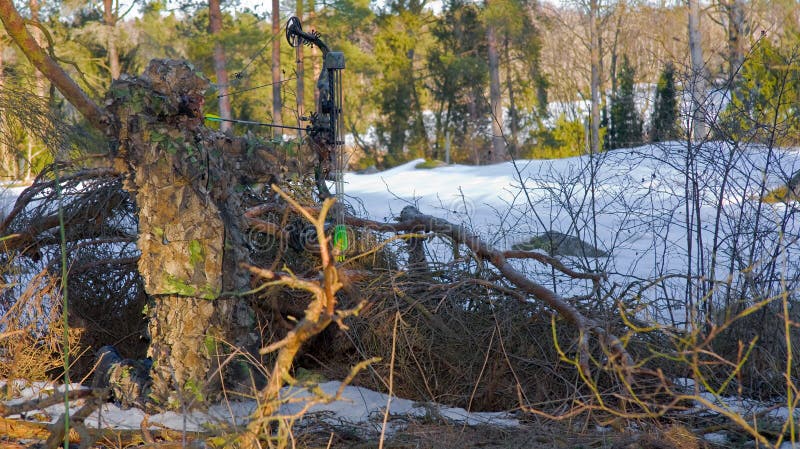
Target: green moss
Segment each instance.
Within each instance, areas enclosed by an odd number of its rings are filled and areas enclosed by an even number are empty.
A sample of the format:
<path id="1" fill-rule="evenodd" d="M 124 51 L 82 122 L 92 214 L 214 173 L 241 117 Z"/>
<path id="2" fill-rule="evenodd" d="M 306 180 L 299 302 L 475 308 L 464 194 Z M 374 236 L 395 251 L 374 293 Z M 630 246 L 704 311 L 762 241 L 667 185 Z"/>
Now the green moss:
<path id="1" fill-rule="evenodd" d="M 513 246 L 513 249 L 518 250 L 530 251 L 538 249 L 548 253 L 552 251 L 551 240 L 543 236 L 535 236 L 531 238 L 526 242 L 518 244 Z"/>
<path id="2" fill-rule="evenodd" d="M 184 385 L 184 391 L 192 395 L 196 401 L 201 402 L 205 402 L 205 398 L 202 389 L 198 383 L 193 379 L 189 379 Z"/>
<path id="3" fill-rule="evenodd" d="M 216 339 L 209 335 L 206 335 L 204 339 L 204 344 L 208 355 L 213 355 L 217 353 L 217 350 Z"/>
<path id="4" fill-rule="evenodd" d="M 220 292 L 215 289 L 210 285 L 198 286 L 191 285 L 188 281 L 179 278 L 173 275 L 167 274 L 165 281 L 166 290 L 165 293 L 175 294 L 190 297 L 197 297 L 205 299 L 214 299 L 218 297 Z"/>
<path id="5" fill-rule="evenodd" d="M 189 245 L 190 263 L 195 266 L 204 262 L 205 256 L 204 248 L 201 242 L 196 239 L 190 241 Z"/>

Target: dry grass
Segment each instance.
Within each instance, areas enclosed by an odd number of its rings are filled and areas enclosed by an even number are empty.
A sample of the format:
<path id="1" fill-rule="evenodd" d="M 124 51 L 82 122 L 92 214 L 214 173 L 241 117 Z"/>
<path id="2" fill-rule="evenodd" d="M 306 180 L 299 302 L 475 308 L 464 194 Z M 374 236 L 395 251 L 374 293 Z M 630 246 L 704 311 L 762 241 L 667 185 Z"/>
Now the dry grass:
<path id="1" fill-rule="evenodd" d="M 41 271 L 27 285 L 15 302 L 0 316 L 0 327 L 3 333 L 0 343 L 0 377 L 6 381 L 3 397 L 10 398 L 15 395 L 17 387 L 27 385 L 31 382 L 49 380 L 62 371 L 64 346 L 63 337 L 63 325 L 58 280 Z M 80 351 L 79 341 L 82 333 L 81 329 L 72 328 L 69 334 L 69 352 L 74 354 Z"/>

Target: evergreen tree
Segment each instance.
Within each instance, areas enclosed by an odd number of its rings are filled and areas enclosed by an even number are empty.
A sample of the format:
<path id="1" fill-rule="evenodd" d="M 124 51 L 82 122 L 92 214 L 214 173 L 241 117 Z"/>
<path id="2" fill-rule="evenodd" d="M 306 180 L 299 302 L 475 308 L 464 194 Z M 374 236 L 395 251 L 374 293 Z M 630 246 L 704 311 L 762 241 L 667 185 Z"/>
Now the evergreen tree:
<path id="1" fill-rule="evenodd" d="M 431 157 L 437 159 L 443 158 L 443 144 L 448 129 L 453 131 L 453 147 L 466 150 L 466 154 L 455 154 L 455 159 L 465 159 L 471 156 L 468 148 L 472 130 L 483 128 L 488 125 L 488 104 L 482 100 L 488 82 L 487 51 L 485 39 L 485 29 L 480 20 L 478 7 L 460 0 L 451 0 L 446 3 L 444 14 L 438 18 L 432 29 L 435 44 L 428 55 L 426 64 L 429 75 L 426 85 L 428 90 L 432 95 L 437 144 Z M 484 119 L 480 122 L 474 122 L 480 118 Z"/>
<path id="2" fill-rule="evenodd" d="M 607 135 L 608 149 L 633 146 L 642 142 L 642 122 L 635 105 L 634 78 L 635 72 L 628 59 L 624 56 L 619 75 L 619 84 L 617 93 L 611 97 L 609 119 L 610 124 Z"/>
<path id="3" fill-rule="evenodd" d="M 377 19 L 378 31 L 375 36 L 374 53 L 380 64 L 380 74 L 372 83 L 372 95 L 381 116 L 375 127 L 379 143 L 389 150 L 385 161 L 389 166 L 405 161 L 409 157 L 417 157 L 427 153 L 428 139 L 424 125 L 423 114 L 424 100 L 420 67 L 427 51 L 426 32 L 426 24 L 432 22 L 431 13 L 423 10 L 424 4 L 417 0 L 397 0 L 388 4 L 386 9 Z"/>
<path id="4" fill-rule="evenodd" d="M 795 37 L 785 46 L 778 46 L 767 40 L 760 43 L 743 64 L 740 77 L 733 88 L 731 100 L 722 116 L 724 128 L 730 134 L 724 137 L 736 140 L 791 146 L 800 143 L 800 113 L 797 106 L 800 102 L 800 69 L 797 64 L 800 59 L 800 38 Z"/>
<path id="5" fill-rule="evenodd" d="M 660 75 L 656 89 L 655 95 L 654 106 L 650 130 L 650 141 L 657 142 L 672 140 L 678 138 L 678 130 L 677 126 L 678 114 L 678 108 L 674 76 L 675 76 L 674 67 L 672 63 L 668 63 Z"/>

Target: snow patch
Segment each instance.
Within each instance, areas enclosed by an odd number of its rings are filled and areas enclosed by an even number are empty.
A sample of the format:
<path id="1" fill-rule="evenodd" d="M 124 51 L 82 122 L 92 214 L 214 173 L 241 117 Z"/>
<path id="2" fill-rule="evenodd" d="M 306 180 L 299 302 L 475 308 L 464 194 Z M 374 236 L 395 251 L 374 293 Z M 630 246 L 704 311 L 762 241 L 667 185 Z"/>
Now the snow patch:
<path id="1" fill-rule="evenodd" d="M 431 403 L 420 403 L 392 396 L 391 402 L 388 395 L 357 386 L 345 386 L 339 399 L 330 402 L 311 405 L 306 412 L 306 416 L 314 416 L 335 425 L 355 426 L 368 433 L 380 431 L 387 404 L 389 404 L 389 415 L 391 419 L 410 420 L 421 419 L 469 425 L 490 425 L 504 427 L 519 427 L 519 421 L 507 412 L 469 412 L 461 408 L 449 407 Z M 183 413 L 171 411 L 152 415 L 147 418 L 152 428 L 164 427 L 182 431 L 202 431 L 219 424 L 239 426 L 245 425 L 256 407 L 256 400 L 232 401 L 212 405 L 206 412 L 194 411 Z M 88 426 L 115 429 L 139 429 L 145 416 L 143 411 L 135 408 L 123 409 L 112 403 L 105 403 L 84 421 Z M 311 403 L 319 401 L 320 396 L 306 388 L 284 387 L 281 391 L 282 398 L 291 398 L 290 403 L 281 406 L 278 415 L 287 416 L 297 415 Z M 63 392 L 63 386 L 54 388 L 50 383 L 38 383 L 20 390 L 20 398 L 5 403 L 11 405 L 27 400 Z M 332 398 L 343 385 L 338 381 L 329 381 L 316 386 L 324 395 Z M 64 404 L 57 404 L 42 410 L 52 424 L 64 413 Z M 74 414 L 85 401 L 81 400 L 71 402 L 70 412 Z M 389 431 L 397 427 L 393 423 Z M 74 385 L 73 389 L 81 387 Z"/>

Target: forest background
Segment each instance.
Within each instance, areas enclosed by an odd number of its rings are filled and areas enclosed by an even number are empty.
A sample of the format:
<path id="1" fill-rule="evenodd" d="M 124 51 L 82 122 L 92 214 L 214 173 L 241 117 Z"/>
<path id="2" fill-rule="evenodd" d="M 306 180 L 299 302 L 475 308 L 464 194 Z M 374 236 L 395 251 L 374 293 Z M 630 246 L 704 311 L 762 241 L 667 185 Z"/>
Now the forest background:
<path id="1" fill-rule="evenodd" d="M 238 2 L 95 2 L 30 0 L 20 8 L 33 23 L 39 22 L 38 35 L 84 89 L 99 97 L 120 74 L 140 74 L 151 58 L 186 58 L 211 79 L 215 86 L 206 97 L 206 112 L 228 118 L 305 127 L 300 118 L 315 108 L 315 81 L 321 59 L 314 48 L 292 49 L 283 39 L 285 19 L 294 14 L 302 18 L 307 29 L 319 30 L 331 48 L 343 51 L 346 57 L 345 125 L 354 154 L 351 168 L 388 167 L 417 157 L 475 164 L 498 162 L 512 157 L 529 158 L 566 157 L 596 150 L 685 137 L 693 114 L 687 112 L 692 98 L 708 104 L 705 123 L 727 123 L 726 135 L 749 133 L 745 141 L 762 141 L 754 127 L 760 117 L 747 117 L 747 111 L 772 110 L 777 80 L 783 80 L 781 102 L 788 106 L 800 93 L 796 61 L 800 34 L 800 9 L 795 1 L 634 2 L 589 0 L 557 3 L 516 0 L 491 0 L 478 3 L 450 0 L 440 4 L 422 0 L 301 2 L 248 6 Z M 0 179 L 31 179 L 53 156 L 12 117 L 2 118 L 4 140 L 0 146 Z M 0 82 L 7 88 L 31 86 L 63 116 L 78 116 L 8 40 L 3 40 L 0 62 Z M 689 25 L 693 2 L 698 15 L 695 23 L 702 59 L 692 58 Z M 265 133 L 278 140 L 291 139 L 295 130 L 277 134 L 272 128 L 237 125 L 239 132 Z M 796 134 L 784 132 L 782 145 L 796 144 Z M 792 124 L 797 113 L 778 105 Z M 715 138 L 713 126 L 702 137 Z M 714 106 L 719 117 L 708 117 Z"/>

